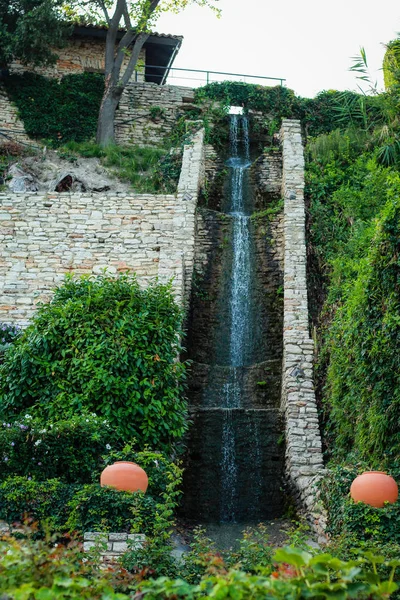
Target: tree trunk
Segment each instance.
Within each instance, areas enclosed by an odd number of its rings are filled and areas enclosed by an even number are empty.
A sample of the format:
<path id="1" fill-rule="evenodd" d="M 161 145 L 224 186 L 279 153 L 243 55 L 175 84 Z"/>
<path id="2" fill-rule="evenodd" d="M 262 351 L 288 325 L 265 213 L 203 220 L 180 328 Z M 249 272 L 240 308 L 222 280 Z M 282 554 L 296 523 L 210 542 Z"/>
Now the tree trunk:
<path id="1" fill-rule="evenodd" d="M 103 98 L 100 106 L 96 140 L 99 145 L 103 147 L 115 143 L 115 113 L 123 91 L 121 87 L 114 88 L 110 86 Z"/>

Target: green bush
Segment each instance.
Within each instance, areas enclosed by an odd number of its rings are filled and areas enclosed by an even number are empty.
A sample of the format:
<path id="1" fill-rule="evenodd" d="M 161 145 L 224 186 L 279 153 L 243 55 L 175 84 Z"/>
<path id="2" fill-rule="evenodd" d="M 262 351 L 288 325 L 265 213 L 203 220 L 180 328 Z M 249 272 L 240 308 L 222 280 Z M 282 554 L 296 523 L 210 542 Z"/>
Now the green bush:
<path id="1" fill-rule="evenodd" d="M 8 478 L 0 484 L 0 519 L 10 523 L 21 523 L 28 519 L 38 523 L 41 532 L 47 529 L 52 532 L 117 531 L 135 531 L 152 535 L 157 513 L 162 506 L 164 498 L 159 501 L 151 493 L 150 488 L 147 494 L 126 492 L 107 487 L 102 487 L 98 484 L 66 484 L 56 479 L 40 481 L 24 477 L 15 476 Z"/>
<path id="2" fill-rule="evenodd" d="M 64 483 L 56 479 L 51 479 L 42 482 L 26 477 L 17 476 L 8 478 L 0 484 L 0 518 L 8 523 L 21 523 L 30 518 L 35 522 L 39 523 L 41 528 L 47 528 L 51 531 L 60 531 L 65 530 L 65 524 L 69 515 L 68 503 L 79 488 L 79 486 Z"/>
<path id="3" fill-rule="evenodd" d="M 92 481 L 94 477 L 98 477 L 105 464 L 103 456 L 109 454 L 111 448 L 116 449 L 121 446 L 108 422 L 94 414 L 85 414 L 58 421 L 44 421 L 27 414 L 17 422 L 11 423 L 3 422 L 0 426 L 0 480 L 10 475 L 30 476 L 41 480 L 57 478 L 67 483 L 87 483 Z"/>
<path id="4" fill-rule="evenodd" d="M 357 540 L 357 544 L 363 543 L 372 545 L 382 553 L 383 547 L 389 543 L 396 544 L 400 547 L 400 502 L 389 504 L 382 508 L 375 508 L 360 502 L 354 502 L 350 496 L 350 486 L 354 479 L 368 468 L 367 464 L 356 460 L 356 456 L 350 456 L 347 460 L 354 458 L 354 464 L 331 464 L 324 479 L 320 482 L 321 498 L 328 514 L 327 533 L 334 538 L 348 538 L 347 548 L 354 546 L 354 541 Z"/>
<path id="5" fill-rule="evenodd" d="M 198 598 L 257 599 L 271 598 L 290 599 L 314 598 L 323 599 L 334 598 L 342 600 L 349 598 L 363 598 L 376 599 L 384 597 L 389 598 L 398 587 L 394 580 L 396 568 L 400 565 L 400 560 L 389 561 L 389 578 L 380 574 L 383 567 L 381 557 L 370 555 L 346 562 L 326 553 L 314 555 L 291 547 L 278 549 L 274 557 L 275 569 L 271 574 L 269 566 L 264 571 L 261 564 L 259 574 L 254 575 L 238 570 L 219 569 L 215 564 L 211 574 L 207 575 L 197 584 L 191 584 L 181 579 L 173 580 L 164 577 L 139 583 L 138 589 L 143 600 L 181 599 L 194 600 Z"/>
<path id="6" fill-rule="evenodd" d="M 10 421 L 35 407 L 35 414 L 51 421 L 86 412 L 94 412 L 109 423 L 116 435 L 128 441 L 135 437 L 139 445 L 149 444 L 159 448 L 170 448 L 171 444 L 181 438 L 187 427 L 186 413 L 187 407 L 184 397 L 185 364 L 177 361 L 182 314 L 173 297 L 170 285 L 154 284 L 143 290 L 139 286 L 134 276 L 122 275 L 117 278 L 97 277 L 68 278 L 56 291 L 52 301 L 38 308 L 32 323 L 7 352 L 0 368 L 0 408 L 3 420 Z"/>
<path id="7" fill-rule="evenodd" d="M 90 560 L 82 560 L 84 556 L 80 545 L 77 541 L 71 540 L 67 543 L 54 536 L 43 540 L 23 539 L 17 540 L 8 536 L 0 540 L 0 595 L 4 600 L 13 599 L 39 600 L 52 599 L 62 600 L 66 599 L 129 600 L 127 596 L 116 591 L 126 591 L 132 584 L 131 577 L 110 566 L 106 569 L 101 569 L 99 563 L 92 556 Z"/>
<path id="8" fill-rule="evenodd" d="M 66 508 L 68 517 L 64 524 L 65 530 L 82 532 L 87 531 L 114 531 L 118 532 L 125 531 L 129 532 L 133 530 L 140 533 L 151 534 L 157 509 L 156 500 L 148 493 L 144 494 L 139 492 L 132 493 L 117 490 L 108 487 L 103 488 L 98 484 L 87 484 L 76 490 L 74 494 L 70 499 Z"/>
<path id="9" fill-rule="evenodd" d="M 78 141 L 86 140 L 95 136 L 99 109 L 104 87 L 104 79 L 102 75 L 88 73 L 64 76 L 61 81 L 26 72 L 22 75 L 11 75 L 5 79 L 6 92 L 17 107 L 27 133 L 32 138 L 46 139 L 56 146 L 71 140 Z"/>

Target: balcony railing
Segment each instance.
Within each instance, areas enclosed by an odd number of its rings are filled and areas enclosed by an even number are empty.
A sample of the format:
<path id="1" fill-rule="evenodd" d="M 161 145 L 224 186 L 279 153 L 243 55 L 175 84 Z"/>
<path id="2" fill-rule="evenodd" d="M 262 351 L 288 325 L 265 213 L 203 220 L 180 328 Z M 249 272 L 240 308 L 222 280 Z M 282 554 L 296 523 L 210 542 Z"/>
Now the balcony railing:
<path id="1" fill-rule="evenodd" d="M 144 74 L 143 69 L 136 71 L 134 77 L 135 81 L 151 81 L 162 85 L 166 84 L 171 85 L 192 87 L 193 88 L 202 86 L 213 82 L 234 81 L 257 84 L 267 86 L 279 85 L 283 87 L 286 79 L 282 78 L 243 74 L 223 72 L 209 71 L 195 69 L 169 68 L 152 65 L 146 65 Z"/>

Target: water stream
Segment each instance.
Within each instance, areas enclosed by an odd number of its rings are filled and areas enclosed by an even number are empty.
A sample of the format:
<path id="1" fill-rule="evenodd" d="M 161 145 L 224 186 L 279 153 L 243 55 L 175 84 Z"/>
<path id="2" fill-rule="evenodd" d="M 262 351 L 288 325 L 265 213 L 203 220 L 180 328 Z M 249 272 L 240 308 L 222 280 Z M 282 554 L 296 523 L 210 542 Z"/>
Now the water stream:
<path id="1" fill-rule="evenodd" d="M 228 364 L 230 368 L 227 382 L 223 386 L 221 402 L 223 410 L 222 459 L 221 470 L 223 497 L 221 515 L 221 519 L 226 522 L 235 522 L 235 507 L 238 495 L 237 482 L 237 464 L 233 410 L 241 408 L 242 391 L 239 369 L 245 365 L 251 340 L 251 259 L 250 216 L 246 207 L 244 189 L 244 179 L 251 164 L 248 121 L 246 116 L 231 115 L 230 130 L 230 147 L 231 155 L 227 161 L 229 169 L 230 189 L 227 212 L 232 217 L 232 266 L 228 292 L 229 315 L 228 320 L 229 355 Z"/>

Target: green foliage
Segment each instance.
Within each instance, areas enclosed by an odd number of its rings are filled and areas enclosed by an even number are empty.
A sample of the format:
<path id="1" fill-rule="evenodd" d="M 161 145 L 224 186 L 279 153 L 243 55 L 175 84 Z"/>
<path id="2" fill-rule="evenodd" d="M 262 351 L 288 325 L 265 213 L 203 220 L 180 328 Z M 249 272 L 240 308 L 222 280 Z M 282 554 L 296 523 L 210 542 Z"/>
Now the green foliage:
<path id="1" fill-rule="evenodd" d="M 30 537 L 18 540 L 12 537 L 6 536 L 0 542 L 0 594 L 3 599 L 33 600 L 70 599 L 127 600 L 128 596 L 114 591 L 119 589 L 126 590 L 131 582 L 129 577 L 125 574 L 121 576 L 118 571 L 110 567 L 106 570 L 100 568 L 99 564 L 92 559 L 83 561 L 83 555 L 80 544 L 73 540 L 61 540 L 55 536 L 48 537 L 44 540 L 35 540 Z"/>
<path id="2" fill-rule="evenodd" d="M 109 145 L 104 148 L 93 142 L 76 142 L 72 141 L 63 145 L 59 150 L 62 157 L 74 162 L 80 156 L 88 158 L 99 158 L 102 164 L 113 174 L 121 180 L 130 182 L 137 193 L 175 193 L 181 169 L 182 156 L 181 152 L 168 151 L 162 148 L 156 147 L 123 146 Z"/>
<path id="3" fill-rule="evenodd" d="M 196 90 L 196 101 L 199 102 L 209 99 L 219 101 L 225 106 L 244 106 L 248 111 L 249 109 L 268 113 L 273 113 L 277 118 L 290 117 L 296 112 L 296 98 L 293 91 L 281 86 L 267 87 L 241 82 L 225 81 L 220 83 L 212 83 Z"/>
<path id="4" fill-rule="evenodd" d="M 0 518 L 9 523 L 22 522 L 28 517 L 39 524 L 41 533 L 47 528 L 53 532 L 80 531 L 133 531 L 146 534 L 160 544 L 161 537 L 166 542 L 171 527 L 173 510 L 179 497 L 182 474 L 180 467 L 165 458 L 162 454 L 146 450 L 134 453 L 129 446 L 121 454 L 114 454 L 117 458 L 134 459 L 145 469 L 149 479 L 149 486 L 146 494 L 119 491 L 108 487 L 100 487 L 99 483 L 87 484 L 68 484 L 56 478 L 39 481 L 30 477 L 14 476 L 7 477 L 0 485 Z"/>
<path id="5" fill-rule="evenodd" d="M 393 40 L 387 44 L 383 64 L 383 70 L 385 86 L 386 89 L 390 89 L 391 87 L 400 83 L 400 38 L 396 38 L 398 39 Z"/>
<path id="6" fill-rule="evenodd" d="M 385 455 L 388 461 L 399 455 L 400 448 L 399 420 L 400 414 L 398 347 L 400 338 L 399 315 L 400 306 L 399 281 L 399 256 L 400 174 L 393 174 L 387 178 L 385 192 L 388 201 L 378 221 L 366 256 L 360 260 L 356 278 L 349 283 L 344 304 L 337 310 L 329 332 L 330 360 L 327 376 L 327 391 L 326 400 L 329 404 L 332 430 L 336 454 L 344 454 L 355 447 L 363 458 L 368 458 L 371 464 L 379 463 Z"/>
<path id="7" fill-rule="evenodd" d="M 151 494 L 138 492 L 133 493 L 116 490 L 110 487 L 101 488 L 99 484 L 87 484 L 77 489 L 66 506 L 68 517 L 61 527 L 68 531 L 133 531 L 147 534 L 151 534 L 153 528 L 157 504 Z"/>
<path id="8" fill-rule="evenodd" d="M 28 518 L 40 523 L 42 527 L 47 528 L 51 531 L 65 530 L 65 525 L 69 512 L 67 506 L 79 486 L 66 484 L 57 479 L 50 479 L 42 482 L 26 477 L 16 476 L 5 479 L 0 485 L 0 518 L 8 523 L 21 522 Z"/>
<path id="9" fill-rule="evenodd" d="M 105 464 L 102 456 L 108 454 L 111 448 L 116 448 L 120 444 L 108 422 L 94 414 L 75 415 L 69 418 L 56 421 L 45 421 L 27 414 L 17 422 L 11 423 L 3 422 L 0 426 L 0 480 L 10 475 L 18 475 L 37 478 L 41 480 L 57 478 L 67 483 L 87 483 L 98 477 Z"/>
<path id="10" fill-rule="evenodd" d="M 205 576 L 198 584 L 190 584 L 181 579 L 173 581 L 165 577 L 140 583 L 138 587 L 143 600 L 179 599 L 216 598 L 246 599 L 277 598 L 285 599 L 292 598 L 335 598 L 340 600 L 348 598 L 376 598 L 389 597 L 398 588 L 394 580 L 395 572 L 400 563 L 398 560 L 392 560 L 388 566 L 390 573 L 387 579 L 379 574 L 382 566 L 386 566 L 379 556 L 368 555 L 346 562 L 327 554 L 314 555 L 288 546 L 277 551 L 273 560 L 278 564 L 271 575 L 268 571 L 255 575 L 249 574 L 239 570 L 217 571 L 213 574 Z"/>
<path id="11" fill-rule="evenodd" d="M 98 114 L 104 86 L 104 76 L 88 73 L 64 76 L 61 81 L 26 72 L 22 75 L 11 75 L 5 79 L 6 90 L 10 98 L 16 105 L 26 131 L 29 136 L 36 139 L 45 139 L 54 147 L 69 141 L 83 141 L 94 137 L 96 132 Z"/>
<path id="12" fill-rule="evenodd" d="M 383 508 L 375 508 L 360 502 L 354 502 L 350 496 L 350 486 L 354 479 L 364 471 L 370 469 L 370 463 L 360 463 L 355 456 L 351 456 L 346 459 L 350 463 L 349 459 L 354 458 L 353 464 L 331 464 L 329 469 L 320 484 L 321 498 L 327 511 L 328 518 L 327 533 L 334 538 L 341 536 L 344 540 L 346 536 L 350 541 L 350 547 L 355 545 L 355 539 L 358 544 L 362 543 L 372 545 L 376 550 L 381 549 L 387 544 L 397 544 L 400 548 L 400 502 L 389 504 Z"/>
<path id="13" fill-rule="evenodd" d="M 143 290 L 139 286 L 134 276 L 122 275 L 116 278 L 104 276 L 95 277 L 69 278 L 57 289 L 51 303 L 40 306 L 31 324 L 7 352 L 0 368 L 0 393 L 2 418 L 8 421 L 35 406 L 35 413 L 50 421 L 67 418 L 85 411 L 93 412 L 106 419 L 117 435 L 128 441 L 134 437 L 141 446 L 148 443 L 159 448 L 169 448 L 171 444 L 181 438 L 186 429 L 186 402 L 183 397 L 184 388 L 185 364 L 177 361 L 182 314 L 173 297 L 170 285 L 154 284 Z"/>
<path id="14" fill-rule="evenodd" d="M 251 215 L 251 219 L 254 220 L 260 219 L 267 218 L 268 221 L 273 221 L 276 216 L 282 212 L 284 205 L 283 199 L 278 199 L 270 203 L 266 209 L 256 212 Z"/>
<path id="15" fill-rule="evenodd" d="M 52 50 L 62 45 L 66 34 L 69 29 L 63 21 L 60 9 L 62 3 L 58 0 L 15 0 L 11 3 L 7 0 L 0 0 L 0 64 L 8 64 L 14 59 L 19 59 L 24 64 L 40 65 L 53 64 L 58 56 Z"/>

